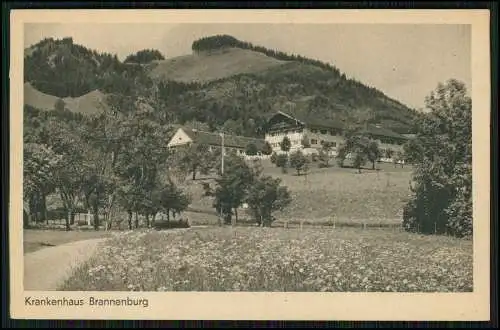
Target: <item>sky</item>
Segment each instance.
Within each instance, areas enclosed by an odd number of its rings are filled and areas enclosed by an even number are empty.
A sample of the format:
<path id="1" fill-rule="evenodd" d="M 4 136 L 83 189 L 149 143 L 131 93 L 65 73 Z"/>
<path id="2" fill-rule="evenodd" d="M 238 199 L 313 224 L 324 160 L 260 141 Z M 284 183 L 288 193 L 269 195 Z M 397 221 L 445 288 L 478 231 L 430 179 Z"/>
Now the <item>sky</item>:
<path id="1" fill-rule="evenodd" d="M 243 41 L 286 52 L 298 54 L 332 64 L 348 76 L 380 90 L 390 97 L 416 109 L 423 108 L 425 97 L 436 88 L 438 83 L 453 78 L 464 81 L 470 93 L 471 83 L 471 25 L 431 24 L 266 24 L 249 24 L 223 23 L 197 24 L 189 23 L 177 24 L 157 23 L 153 24 L 135 23 L 53 23 L 38 23 L 25 25 L 24 46 L 28 47 L 47 37 L 59 38 L 72 37 L 74 42 L 98 51 L 116 54 L 122 60 L 128 55 L 142 49 L 158 49 L 168 58 L 190 54 L 192 42 L 198 38 L 218 34 L 229 34 Z"/>

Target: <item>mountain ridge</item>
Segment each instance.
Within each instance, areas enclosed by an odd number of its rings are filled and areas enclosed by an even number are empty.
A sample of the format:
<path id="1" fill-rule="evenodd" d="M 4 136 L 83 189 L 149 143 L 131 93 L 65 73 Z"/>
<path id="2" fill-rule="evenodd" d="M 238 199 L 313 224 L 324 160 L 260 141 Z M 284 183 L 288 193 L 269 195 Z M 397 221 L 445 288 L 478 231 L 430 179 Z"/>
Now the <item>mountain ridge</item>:
<path id="1" fill-rule="evenodd" d="M 349 79 L 334 66 L 297 55 L 290 55 L 221 36 L 204 38 L 202 50 L 195 47 L 201 43 L 193 42 L 193 54 L 133 65 L 120 62 L 115 55 L 98 52 L 73 43 L 71 37 L 60 40 L 46 39 L 25 49 L 25 68 L 32 69 L 25 77 L 25 83 L 29 84 L 25 95 L 26 105 L 50 110 L 49 104 L 56 98 L 68 98 L 68 110 L 86 113 L 97 113 L 94 104 L 96 99 L 104 100 L 106 94 L 134 94 L 138 88 L 148 92 L 155 83 L 158 88 L 163 107 L 157 111 L 168 112 L 173 121 L 180 124 L 194 120 L 206 123 L 213 129 L 221 126 L 232 130 L 234 134 L 261 136 L 266 115 L 286 107 L 293 108 L 301 113 L 327 119 L 357 120 L 363 116 L 399 133 L 410 133 L 413 129 L 413 121 L 417 115 L 416 111 L 376 89 L 353 79 Z M 77 105 L 77 98 L 95 100 L 86 103 L 89 109 Z M 247 123 L 250 119 L 254 124 Z"/>

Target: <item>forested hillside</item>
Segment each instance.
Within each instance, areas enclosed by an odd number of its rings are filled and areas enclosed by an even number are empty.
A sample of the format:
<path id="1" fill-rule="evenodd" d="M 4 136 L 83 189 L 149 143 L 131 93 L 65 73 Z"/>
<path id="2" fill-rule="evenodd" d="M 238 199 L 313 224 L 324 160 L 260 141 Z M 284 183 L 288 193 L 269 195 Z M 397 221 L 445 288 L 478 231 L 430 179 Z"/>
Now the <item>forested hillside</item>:
<path id="1" fill-rule="evenodd" d="M 165 121 L 175 124 L 197 121 L 205 123 L 212 129 L 223 128 L 229 133 L 251 136 L 263 136 L 266 118 L 274 111 L 282 110 L 315 116 L 319 118 L 377 122 L 400 133 L 408 133 L 414 130 L 413 123 L 417 113 L 374 88 L 348 78 L 332 65 L 250 44 L 228 36 L 223 35 L 199 39 L 192 44 L 193 54 L 181 57 L 163 60 L 163 55 L 157 50 L 143 50 L 129 56 L 125 62 L 119 61 L 116 55 L 101 53 L 73 43 L 71 37 L 60 40 L 46 39 L 28 49 L 25 53 L 25 83 L 47 96 L 39 99 L 48 100 L 51 96 L 72 100 L 97 91 L 106 95 L 120 112 L 120 103 L 127 99 L 128 107 L 133 106 L 138 99 L 147 104 Z M 37 99 L 30 99 L 30 95 L 41 95 L 33 91 L 25 96 L 25 103 L 33 107 L 47 110 L 47 104 L 37 106 Z M 75 107 L 69 111 L 84 113 L 94 113 L 95 109 Z"/>

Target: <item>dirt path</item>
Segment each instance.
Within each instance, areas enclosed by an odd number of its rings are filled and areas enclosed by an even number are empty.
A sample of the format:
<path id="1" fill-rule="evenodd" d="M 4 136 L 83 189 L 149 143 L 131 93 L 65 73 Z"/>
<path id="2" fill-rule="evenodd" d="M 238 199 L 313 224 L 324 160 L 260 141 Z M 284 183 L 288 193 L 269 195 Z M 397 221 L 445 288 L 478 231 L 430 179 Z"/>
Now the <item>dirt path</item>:
<path id="1" fill-rule="evenodd" d="M 57 290 L 58 286 L 63 283 L 66 278 L 71 275 L 71 272 L 74 267 L 87 260 L 93 255 L 99 243 L 103 242 L 105 238 L 83 240 L 52 247 L 46 248 L 24 255 L 24 290 L 45 291 L 53 291 Z"/>

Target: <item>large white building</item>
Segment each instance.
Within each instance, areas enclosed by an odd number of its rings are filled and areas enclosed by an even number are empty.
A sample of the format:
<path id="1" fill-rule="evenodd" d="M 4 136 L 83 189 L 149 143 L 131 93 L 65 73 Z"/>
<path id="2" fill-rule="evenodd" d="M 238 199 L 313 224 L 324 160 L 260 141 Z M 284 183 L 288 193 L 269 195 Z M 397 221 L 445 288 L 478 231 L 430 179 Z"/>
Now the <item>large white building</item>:
<path id="1" fill-rule="evenodd" d="M 314 118 L 307 118 L 289 114 L 279 111 L 268 119 L 267 128 L 265 139 L 271 146 L 274 152 L 279 153 L 281 152 L 280 144 L 285 136 L 289 138 L 291 145 L 290 152 L 301 148 L 306 154 L 317 153 L 322 146 L 322 141 L 327 141 L 333 143 L 332 154 L 336 155 L 339 147 L 344 140 L 343 134 L 346 128 L 344 123 L 331 120 L 321 120 Z M 365 133 L 379 143 L 379 147 L 384 156 L 385 150 L 390 149 L 394 152 L 402 151 L 402 145 L 409 139 L 407 137 L 379 126 L 369 125 L 366 129 Z M 309 141 L 310 148 L 304 149 L 302 143 L 303 138 Z"/>

